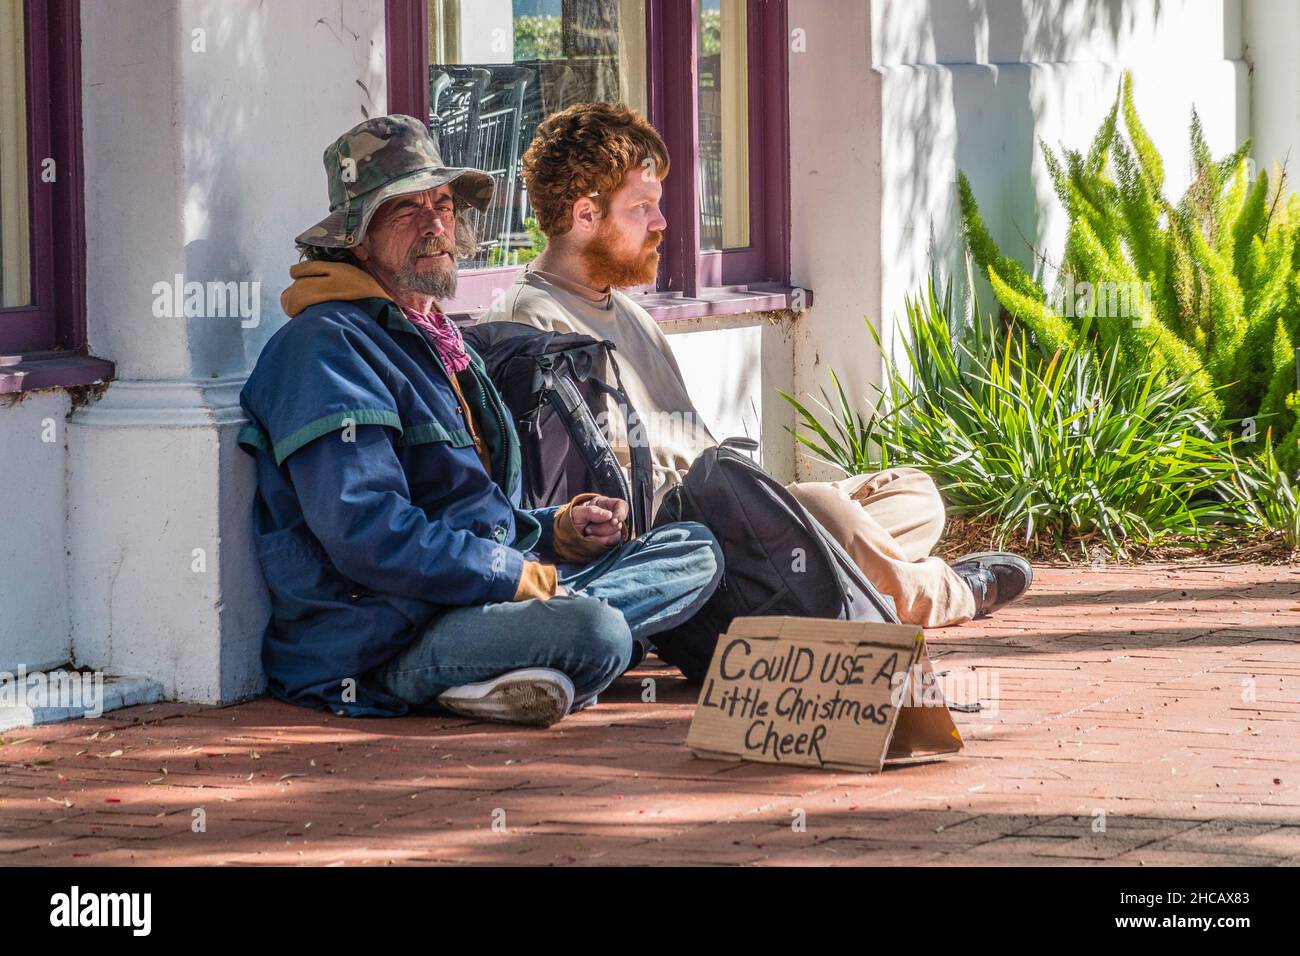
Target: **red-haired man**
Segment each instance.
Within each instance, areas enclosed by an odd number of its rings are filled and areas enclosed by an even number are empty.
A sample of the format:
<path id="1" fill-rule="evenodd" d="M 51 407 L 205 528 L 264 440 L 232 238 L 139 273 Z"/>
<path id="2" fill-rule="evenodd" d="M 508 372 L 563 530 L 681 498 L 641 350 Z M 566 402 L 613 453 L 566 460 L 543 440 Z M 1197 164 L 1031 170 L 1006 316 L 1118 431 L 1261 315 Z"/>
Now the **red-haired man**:
<path id="1" fill-rule="evenodd" d="M 618 102 L 577 104 L 544 120 L 523 158 L 524 180 L 547 246 L 482 321 L 516 321 L 549 330 L 577 332 L 612 341 L 617 348 L 624 385 L 644 424 L 655 467 L 655 507 L 702 450 L 717 443 L 695 408 L 665 335 L 634 298 L 618 290 L 654 282 L 659 258 L 657 250 L 668 224 L 660 208 L 663 181 L 671 164 L 660 134 L 636 111 Z M 1023 594 L 1033 580 L 1030 564 L 1018 556 L 998 553 L 972 554 L 951 564 L 930 555 L 945 526 L 944 505 L 932 478 L 915 468 L 896 468 L 884 472 L 852 476 L 841 481 L 794 483 L 788 488 L 844 547 L 874 584 L 893 597 L 902 621 L 930 627 L 959 623 L 990 612 Z M 626 435 L 610 435 L 619 458 L 627 465 Z"/>

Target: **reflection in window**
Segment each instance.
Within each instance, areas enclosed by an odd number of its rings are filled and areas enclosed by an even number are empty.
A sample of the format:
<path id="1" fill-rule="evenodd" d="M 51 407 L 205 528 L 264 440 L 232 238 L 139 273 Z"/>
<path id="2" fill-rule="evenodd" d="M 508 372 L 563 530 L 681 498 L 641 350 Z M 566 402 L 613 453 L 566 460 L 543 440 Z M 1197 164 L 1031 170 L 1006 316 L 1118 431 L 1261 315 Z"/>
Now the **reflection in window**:
<path id="1" fill-rule="evenodd" d="M 30 305 L 31 294 L 28 186 L 26 77 L 24 41 L 24 5 L 22 0 L 0 0 L 0 309 Z"/>
<path id="2" fill-rule="evenodd" d="M 699 177 L 701 250 L 747 247 L 750 243 L 748 171 L 749 154 L 748 65 L 746 0 L 700 0 L 697 19 Z"/>
<path id="3" fill-rule="evenodd" d="M 497 179 L 493 203 L 485 214 L 472 213 L 482 246 L 478 257 L 461 263 L 462 270 L 528 263 L 545 245 L 532 216 L 520 173 L 520 160 L 539 124 L 548 115 L 573 104 L 599 100 L 622 101 L 645 113 L 645 0 L 428 0 L 430 108 L 429 124 L 438 139 L 444 164 L 482 168 Z"/>

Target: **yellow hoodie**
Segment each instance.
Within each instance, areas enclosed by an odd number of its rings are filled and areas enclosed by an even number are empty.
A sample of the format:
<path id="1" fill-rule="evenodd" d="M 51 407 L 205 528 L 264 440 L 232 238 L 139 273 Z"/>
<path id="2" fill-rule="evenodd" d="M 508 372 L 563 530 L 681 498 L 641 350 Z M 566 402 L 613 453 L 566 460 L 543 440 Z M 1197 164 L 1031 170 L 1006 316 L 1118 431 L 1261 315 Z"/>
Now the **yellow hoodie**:
<path id="1" fill-rule="evenodd" d="M 291 266 L 290 275 L 295 281 L 281 293 L 281 306 L 287 316 L 294 317 L 313 305 L 329 301 L 353 301 L 366 298 L 380 298 L 392 301 L 392 297 L 376 280 L 363 270 L 345 262 L 305 261 Z"/>

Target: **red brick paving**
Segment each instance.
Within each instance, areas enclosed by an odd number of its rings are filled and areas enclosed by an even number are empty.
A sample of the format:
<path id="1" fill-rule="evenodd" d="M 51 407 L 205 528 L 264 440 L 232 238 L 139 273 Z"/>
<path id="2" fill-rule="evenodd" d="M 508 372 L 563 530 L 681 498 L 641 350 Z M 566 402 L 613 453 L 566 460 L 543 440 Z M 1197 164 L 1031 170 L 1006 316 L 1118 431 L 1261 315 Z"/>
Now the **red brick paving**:
<path id="1" fill-rule="evenodd" d="M 263 699 L 223 708 L 168 704 L 131 708 L 97 719 L 8 732 L 0 749 L 0 864 L 657 864 L 1295 865 L 1300 863 L 1300 571 L 1283 566 L 1183 565 L 1101 569 L 1044 568 L 1029 598 L 985 622 L 930 632 L 931 655 L 956 685 L 953 700 L 986 697 L 985 712 L 953 714 L 968 746 L 957 758 L 869 776 L 698 760 L 683 745 L 697 692 L 666 667 L 647 666 L 620 680 L 593 708 L 544 731 L 450 719 L 348 720 Z M 641 701 L 644 678 L 655 680 L 657 702 Z"/>

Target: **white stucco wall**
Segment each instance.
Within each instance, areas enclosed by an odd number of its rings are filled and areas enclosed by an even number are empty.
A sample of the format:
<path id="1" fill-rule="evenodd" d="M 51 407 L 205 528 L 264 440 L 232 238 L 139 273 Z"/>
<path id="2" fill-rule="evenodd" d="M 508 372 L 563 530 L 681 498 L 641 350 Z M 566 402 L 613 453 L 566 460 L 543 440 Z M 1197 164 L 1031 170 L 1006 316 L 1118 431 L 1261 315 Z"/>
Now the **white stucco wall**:
<path id="1" fill-rule="evenodd" d="M 0 544 L 0 646 L 0 671 L 13 673 L 20 666 L 32 669 L 65 663 L 71 658 L 64 535 L 66 506 L 65 469 L 69 396 L 63 390 L 44 390 L 25 395 L 0 397 L 0 459 L 4 468 L 5 509 Z"/>
<path id="2" fill-rule="evenodd" d="M 84 0 L 82 57 L 87 249 L 88 330 L 92 352 L 115 360 L 119 379 L 209 379 L 246 374 L 280 319 L 278 299 L 297 256 L 291 239 L 328 212 L 321 153 L 346 128 L 386 111 L 383 0 L 277 0 L 120 0 L 112 4 Z M 158 319 L 153 316 L 154 282 L 171 280 L 179 272 L 188 281 L 260 281 L 260 324 L 251 329 L 225 318 Z M 203 31 L 204 52 L 194 51 L 197 30 Z"/>
<path id="3" fill-rule="evenodd" d="M 1243 49 L 1250 75 L 1250 130 L 1253 143 L 1253 154 L 1260 168 L 1271 173 L 1273 165 L 1289 158 L 1288 173 L 1294 189 L 1296 182 L 1296 172 L 1300 165 L 1300 56 L 1296 55 L 1297 41 L 1300 37 L 1300 4 L 1292 0 L 1243 0 Z"/>
<path id="4" fill-rule="evenodd" d="M 985 217 L 1001 247 L 1029 264 L 1031 244 L 1059 255 L 1065 218 L 1052 192 L 1037 143 L 1085 148 L 1111 103 L 1123 70 L 1132 69 L 1139 111 L 1166 160 L 1169 193 L 1176 197 L 1188 179 L 1187 135 L 1192 105 L 1196 106 L 1215 154 L 1227 153 L 1248 135 L 1248 81 L 1241 55 L 1241 8 L 1238 0 L 1109 0 L 971 0 L 967 3 L 884 0 L 853 4 L 790 0 L 790 25 L 806 33 L 807 54 L 791 53 L 793 282 L 814 289 L 815 305 L 804 318 L 796 349 L 796 380 L 801 390 L 817 392 L 832 366 L 856 395 L 874 396 L 881 369 L 862 316 L 884 327 L 889 345 L 905 296 L 920 290 L 934 261 L 944 274 L 960 267 L 962 246 L 954 192 L 958 168 L 970 178 Z"/>
<path id="5" fill-rule="evenodd" d="M 881 205 L 880 174 L 881 82 L 870 63 L 871 3 L 823 3 L 818 0 L 789 0 L 788 24 L 791 30 L 789 105 L 790 120 L 791 284 L 814 291 L 813 307 L 801 315 L 795 331 L 793 381 L 799 398 L 816 397 L 822 385 L 829 387 L 828 368 L 847 377 L 852 394 L 865 394 L 876 360 L 862 318 L 878 315 L 882 262 L 880 239 Z M 801 453 L 795 457 L 800 477 L 832 475 Z"/>
<path id="6" fill-rule="evenodd" d="M 117 362 L 118 378 L 99 401 L 76 412 L 69 431 L 67 550 L 72 587 L 66 596 L 76 663 L 155 678 L 170 696 L 197 701 L 230 700 L 261 689 L 260 643 L 269 608 L 250 534 L 254 481 L 252 462 L 234 443 L 240 422 L 237 393 L 262 346 L 283 319 L 277 301 L 296 256 L 291 238 L 324 215 L 328 207 L 321 153 L 340 132 L 387 109 L 383 0 L 336 3 L 329 0 L 124 0 L 111 4 L 83 2 L 83 108 L 85 121 L 88 330 L 92 350 Z M 154 286 L 181 274 L 185 281 L 245 283 L 258 307 L 248 316 L 156 317 Z"/>
<path id="7" fill-rule="evenodd" d="M 760 441 L 758 459 L 765 469 L 783 482 L 794 479 L 793 441 L 786 427 L 795 424 L 793 411 L 776 390 L 793 391 L 794 342 L 791 322 L 784 313 L 763 313 L 711 319 L 690 319 L 664 323 L 663 328 L 696 407 L 712 435 L 720 441 L 730 437 L 749 437 Z"/>

